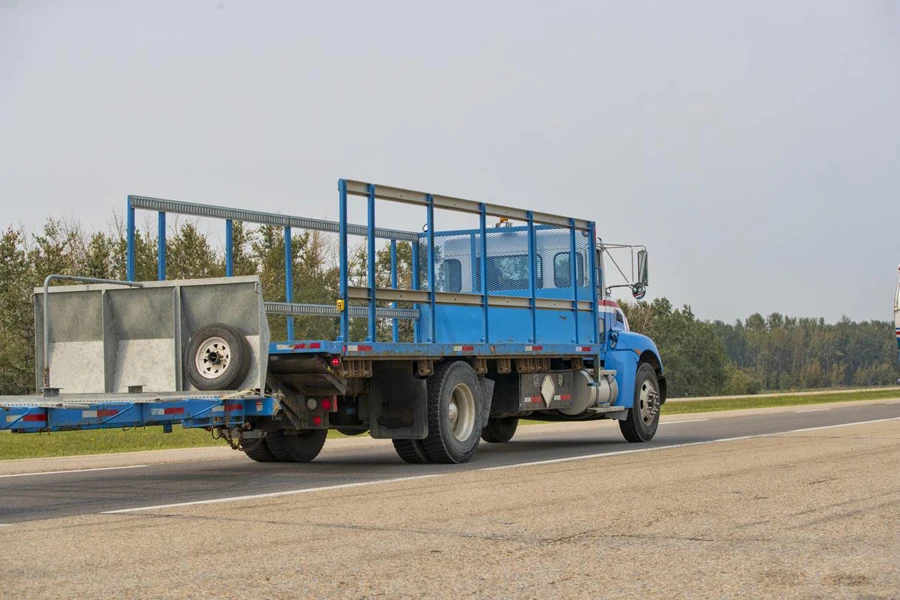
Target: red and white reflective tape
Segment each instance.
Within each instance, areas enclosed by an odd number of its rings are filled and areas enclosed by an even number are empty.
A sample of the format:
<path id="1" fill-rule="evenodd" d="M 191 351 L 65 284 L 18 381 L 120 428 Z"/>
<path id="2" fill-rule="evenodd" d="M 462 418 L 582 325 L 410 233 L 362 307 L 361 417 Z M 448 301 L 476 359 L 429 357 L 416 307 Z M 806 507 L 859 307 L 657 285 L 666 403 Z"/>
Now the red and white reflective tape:
<path id="1" fill-rule="evenodd" d="M 534 352 L 541 351 L 543 350 L 543 346 L 525 346 L 525 351 L 528 352 Z"/>
<path id="2" fill-rule="evenodd" d="M 347 345 L 347 352 L 365 352 L 372 351 L 374 347 L 367 345 Z"/>
<path id="3" fill-rule="evenodd" d="M 151 408 L 150 412 L 151 416 L 181 415 L 184 414 L 185 411 L 183 407 L 170 407 L 166 408 Z"/>
<path id="4" fill-rule="evenodd" d="M 590 352 L 591 350 L 591 346 L 577 346 L 576 349 L 577 352 Z"/>
<path id="5" fill-rule="evenodd" d="M 453 347 L 453 351 L 456 352 L 474 352 L 474 346 L 470 345 L 456 345 L 454 346 Z"/>
<path id="6" fill-rule="evenodd" d="M 95 418 L 100 418 L 111 417 L 116 415 L 120 412 L 115 409 L 103 409 L 101 410 L 92 410 L 82 411 L 82 418 L 86 419 Z"/>
<path id="7" fill-rule="evenodd" d="M 47 418 L 45 414 L 27 414 L 23 416 L 17 415 L 7 415 L 6 420 L 8 422 L 14 422 L 18 421 L 27 422 L 46 422 Z"/>
<path id="8" fill-rule="evenodd" d="M 314 343 L 307 343 L 285 344 L 276 344 L 276 349 L 281 350 L 292 350 L 315 349 L 321 349 L 321 343 L 316 342 Z"/>

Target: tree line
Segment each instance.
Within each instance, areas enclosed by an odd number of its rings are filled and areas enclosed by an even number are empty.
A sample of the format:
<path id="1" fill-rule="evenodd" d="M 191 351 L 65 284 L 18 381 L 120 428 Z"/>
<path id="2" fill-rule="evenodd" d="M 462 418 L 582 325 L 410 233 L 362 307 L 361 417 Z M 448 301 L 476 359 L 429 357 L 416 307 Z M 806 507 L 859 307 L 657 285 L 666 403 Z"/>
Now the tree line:
<path id="1" fill-rule="evenodd" d="M 756 314 L 735 323 L 698 320 L 689 306 L 674 307 L 666 298 L 623 305 L 632 330 L 650 335 L 659 346 L 673 396 L 748 394 L 771 390 L 893 384 L 900 375 L 896 360 L 893 324 L 886 321 L 853 322 L 846 318 L 832 325 L 821 319 Z M 0 234 L 0 394 L 26 394 L 35 392 L 33 291 L 51 273 L 123 280 L 126 276 L 126 241 L 124 228 L 119 220 L 107 231 L 86 231 L 76 223 L 49 218 L 38 234 L 10 226 Z M 292 235 L 293 302 L 332 305 L 339 294 L 339 270 L 334 237 L 310 230 Z M 259 275 L 266 301 L 285 300 L 284 230 L 270 226 L 249 227 L 235 221 L 233 261 L 234 275 Z M 172 220 L 166 242 L 166 279 L 221 277 L 225 275 L 225 252 L 192 220 Z M 157 239 L 149 226 L 135 233 L 135 270 L 137 280 L 157 279 Z M 294 318 L 295 339 L 335 339 L 339 333 L 337 319 L 304 316 Z M 351 247 L 349 271 L 350 285 L 366 286 L 368 262 L 364 243 Z M 410 243 L 397 243 L 398 287 L 410 288 L 412 255 Z M 376 253 L 376 286 L 390 287 L 390 250 L 383 243 Z M 272 339 L 286 338 L 286 318 L 269 316 Z M 353 318 L 349 335 L 356 341 L 366 338 L 367 319 Z M 391 320 L 378 319 L 378 340 L 391 339 Z M 413 340 L 412 322 L 399 321 L 400 340 Z"/>

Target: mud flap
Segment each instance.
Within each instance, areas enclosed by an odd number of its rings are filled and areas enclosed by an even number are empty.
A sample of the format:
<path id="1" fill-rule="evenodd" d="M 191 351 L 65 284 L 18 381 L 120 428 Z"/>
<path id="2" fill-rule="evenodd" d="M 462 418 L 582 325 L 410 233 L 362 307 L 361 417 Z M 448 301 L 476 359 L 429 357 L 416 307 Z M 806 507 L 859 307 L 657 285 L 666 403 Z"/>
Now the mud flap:
<path id="1" fill-rule="evenodd" d="M 427 394 L 426 380 L 415 378 L 409 362 L 403 361 L 379 361 L 370 382 L 370 393 L 368 397 L 369 419 L 370 436 L 377 439 L 424 439 L 428 433 Z"/>

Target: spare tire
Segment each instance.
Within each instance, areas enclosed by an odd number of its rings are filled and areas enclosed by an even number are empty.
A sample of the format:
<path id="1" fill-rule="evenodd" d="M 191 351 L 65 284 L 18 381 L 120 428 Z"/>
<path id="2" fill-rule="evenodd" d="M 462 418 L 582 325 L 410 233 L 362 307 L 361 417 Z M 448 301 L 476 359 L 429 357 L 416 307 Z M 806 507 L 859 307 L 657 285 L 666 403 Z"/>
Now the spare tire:
<path id="1" fill-rule="evenodd" d="M 216 323 L 200 328 L 190 339 L 184 354 L 185 370 L 189 382 L 200 390 L 233 390 L 238 388 L 245 380 L 249 371 L 252 353 L 250 346 L 241 332 L 235 328 L 221 323 Z"/>

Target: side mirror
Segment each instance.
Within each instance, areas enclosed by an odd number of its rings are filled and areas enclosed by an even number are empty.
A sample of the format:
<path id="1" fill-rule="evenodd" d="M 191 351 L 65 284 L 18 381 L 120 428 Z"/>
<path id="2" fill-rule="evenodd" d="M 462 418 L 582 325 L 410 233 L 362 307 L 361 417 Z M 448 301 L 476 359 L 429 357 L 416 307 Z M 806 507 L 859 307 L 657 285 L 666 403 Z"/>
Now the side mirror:
<path id="1" fill-rule="evenodd" d="M 648 252 L 644 249 L 640 249 L 637 254 L 637 260 L 638 282 L 642 287 L 646 287 L 649 283 L 648 260 Z"/>

